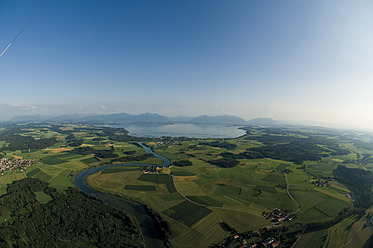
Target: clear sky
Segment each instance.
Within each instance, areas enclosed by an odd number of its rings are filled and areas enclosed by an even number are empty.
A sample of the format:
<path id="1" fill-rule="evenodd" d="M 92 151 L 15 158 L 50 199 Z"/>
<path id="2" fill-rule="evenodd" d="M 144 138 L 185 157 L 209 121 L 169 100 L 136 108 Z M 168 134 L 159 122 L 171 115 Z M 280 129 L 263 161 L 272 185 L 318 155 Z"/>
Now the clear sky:
<path id="1" fill-rule="evenodd" d="M 135 114 L 146 112 L 155 112 L 168 116 L 187 116 L 231 114 L 248 120 L 257 117 L 271 117 L 275 119 L 331 124 L 337 127 L 347 127 L 373 129 L 373 1 L 327 0 L 314 1 L 208 0 L 50 0 L 45 7 L 0 59 L 0 120 L 23 114 L 110 113 L 125 112 Z M 42 5 L 45 0 L 0 0 L 0 50 L 2 51 Z"/>

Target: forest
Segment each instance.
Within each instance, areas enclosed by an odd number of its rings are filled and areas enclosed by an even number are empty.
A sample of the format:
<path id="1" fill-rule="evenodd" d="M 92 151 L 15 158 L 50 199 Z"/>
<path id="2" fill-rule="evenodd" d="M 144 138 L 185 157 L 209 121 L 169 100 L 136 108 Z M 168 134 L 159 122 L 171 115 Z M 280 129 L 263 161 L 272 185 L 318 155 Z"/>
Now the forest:
<path id="1" fill-rule="evenodd" d="M 0 226 L 0 247 L 118 247 L 144 247 L 141 235 L 137 226 L 133 224 L 128 216 L 122 212 L 107 205 L 95 198 L 91 197 L 76 189 L 70 188 L 64 193 L 62 193 L 53 188 L 49 187 L 47 183 L 34 178 L 30 178 L 16 181 L 8 186 L 7 193 L 0 198 L 0 215 L 10 216 Z M 36 193 L 41 193 L 44 199 L 50 199 L 49 202 L 44 202 L 36 197 Z"/>
<path id="2" fill-rule="evenodd" d="M 25 136 L 10 134 L 0 134 L 0 140 L 5 140 L 10 145 L 1 148 L 2 151 L 7 150 L 14 151 L 18 150 L 39 149 L 43 149 L 53 145 L 58 141 L 54 138 L 42 139 L 38 139 L 38 140 L 34 138 L 29 136 Z"/>

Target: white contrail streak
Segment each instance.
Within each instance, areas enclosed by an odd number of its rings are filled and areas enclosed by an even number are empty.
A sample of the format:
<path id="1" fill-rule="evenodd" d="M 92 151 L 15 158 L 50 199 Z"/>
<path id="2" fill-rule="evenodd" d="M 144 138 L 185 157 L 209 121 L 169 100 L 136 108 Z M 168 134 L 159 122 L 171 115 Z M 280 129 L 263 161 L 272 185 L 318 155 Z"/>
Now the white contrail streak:
<path id="1" fill-rule="evenodd" d="M 44 3 L 38 10 L 30 19 L 24 26 L 21 30 L 15 37 L 8 45 L 3 51 L 0 55 L 0 59 L 3 55 L 7 50 L 14 42 L 27 27 L 38 14 L 44 7 L 47 3 L 50 0 L 46 0 Z"/>
<path id="2" fill-rule="evenodd" d="M 0 59 L 2 56 L 10 46 L 11 46 L 12 42 L 8 44 L 8 45 L 0 55 Z"/>

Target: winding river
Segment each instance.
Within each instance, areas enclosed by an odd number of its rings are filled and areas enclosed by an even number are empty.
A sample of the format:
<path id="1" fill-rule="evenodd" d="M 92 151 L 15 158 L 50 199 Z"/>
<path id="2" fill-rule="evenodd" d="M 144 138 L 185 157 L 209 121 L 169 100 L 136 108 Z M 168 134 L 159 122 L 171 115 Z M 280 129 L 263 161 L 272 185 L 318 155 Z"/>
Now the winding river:
<path id="1" fill-rule="evenodd" d="M 164 244 L 160 234 L 156 227 L 156 222 L 146 211 L 145 205 L 134 201 L 98 191 L 90 187 L 87 182 L 87 178 L 88 176 L 111 167 L 124 166 L 154 166 L 150 164 L 124 163 L 122 164 L 116 164 L 108 165 L 92 168 L 79 172 L 74 178 L 74 185 L 86 193 L 94 196 L 100 199 L 106 203 L 114 207 L 129 213 L 136 217 L 144 237 L 146 248 L 158 247 L 166 247 Z M 162 166 L 166 166 L 170 165 L 169 159 L 154 152 L 148 147 L 142 144 L 143 143 L 138 143 L 146 152 L 152 154 L 156 157 L 162 159 L 164 163 Z"/>

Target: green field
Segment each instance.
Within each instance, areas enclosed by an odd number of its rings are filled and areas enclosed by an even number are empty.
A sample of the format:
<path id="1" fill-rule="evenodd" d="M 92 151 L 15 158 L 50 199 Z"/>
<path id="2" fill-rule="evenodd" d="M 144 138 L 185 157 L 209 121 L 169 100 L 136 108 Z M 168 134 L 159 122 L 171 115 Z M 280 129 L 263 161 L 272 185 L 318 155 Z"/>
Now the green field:
<path id="1" fill-rule="evenodd" d="M 37 178 L 43 181 L 48 182 L 51 178 L 52 180 L 52 176 L 51 176 L 47 174 L 42 171 L 39 172 L 32 176 L 33 178 Z"/>
<path id="2" fill-rule="evenodd" d="M 60 190 L 65 190 L 69 187 L 74 187 L 70 178 L 68 177 L 71 175 L 72 171 L 70 170 L 63 170 L 49 181 L 50 185 Z"/>
<path id="3" fill-rule="evenodd" d="M 207 206 L 223 207 L 222 206 L 224 205 L 218 201 L 217 201 L 211 197 L 207 196 L 187 196 L 187 198 L 194 202 Z"/>
<path id="4" fill-rule="evenodd" d="M 47 194 L 42 191 L 37 191 L 39 192 L 35 192 L 36 199 L 39 203 L 44 204 L 49 202 L 53 199 L 52 198 L 51 196 Z"/>
<path id="5" fill-rule="evenodd" d="M 126 190 L 130 190 L 145 191 L 156 191 L 156 189 L 154 185 L 126 185 L 125 188 Z"/>
<path id="6" fill-rule="evenodd" d="M 270 174 L 262 179 L 265 181 L 269 181 L 274 182 L 285 183 L 285 179 L 284 175 L 272 174 Z"/>
<path id="7" fill-rule="evenodd" d="M 177 176 L 192 176 L 196 175 L 194 173 L 179 171 L 172 171 L 172 175 Z"/>
<path id="8" fill-rule="evenodd" d="M 317 165 L 310 167 L 312 166 L 307 167 L 306 170 L 308 173 L 316 177 L 322 177 L 333 178 L 333 170 L 335 169 L 336 165 L 335 163 L 323 163 L 319 162 L 321 163 L 317 163 Z"/>
<path id="9" fill-rule="evenodd" d="M 66 162 L 66 160 L 63 160 L 59 158 L 55 157 L 48 157 L 41 160 L 41 162 L 45 163 L 43 164 L 52 165 L 61 164 Z"/>
<path id="10" fill-rule="evenodd" d="M 138 171 L 142 170 L 142 168 L 129 166 L 116 166 L 118 167 L 113 167 L 106 169 L 102 171 L 102 174 L 107 174 L 120 172 L 129 171 Z"/>
<path id="11" fill-rule="evenodd" d="M 152 182 L 159 184 L 164 184 L 166 185 L 169 192 L 169 193 L 173 193 L 177 192 L 175 187 L 171 176 L 163 174 L 143 174 L 137 179 L 141 181 Z"/>
<path id="12" fill-rule="evenodd" d="M 279 164 L 281 165 L 277 166 L 276 170 L 279 171 L 285 170 L 286 168 L 290 166 L 290 164 Z"/>
<path id="13" fill-rule="evenodd" d="M 100 161 L 96 158 L 95 157 L 91 158 L 88 158 L 80 160 L 82 162 L 88 165 L 92 164 L 93 163 L 99 162 Z"/>
<path id="14" fill-rule="evenodd" d="M 255 187 L 255 190 L 260 191 L 265 191 L 271 193 L 277 193 L 277 190 L 273 187 L 267 186 L 257 185 L 259 186 Z"/>
<path id="15" fill-rule="evenodd" d="M 319 248 L 323 247 L 325 241 L 326 241 L 328 234 L 328 229 L 323 229 L 315 232 L 307 233 L 303 234 L 296 244 L 294 248 Z"/>
<path id="16" fill-rule="evenodd" d="M 38 168 L 35 168 L 35 169 L 26 173 L 27 178 L 28 177 L 31 177 L 40 172 L 42 171 Z"/>
<path id="17" fill-rule="evenodd" d="M 199 206 L 192 203 L 188 201 L 183 201 L 183 202 L 175 206 L 164 211 L 163 213 L 180 222 L 190 227 L 197 222 L 212 212 L 211 210 L 205 207 Z"/>

